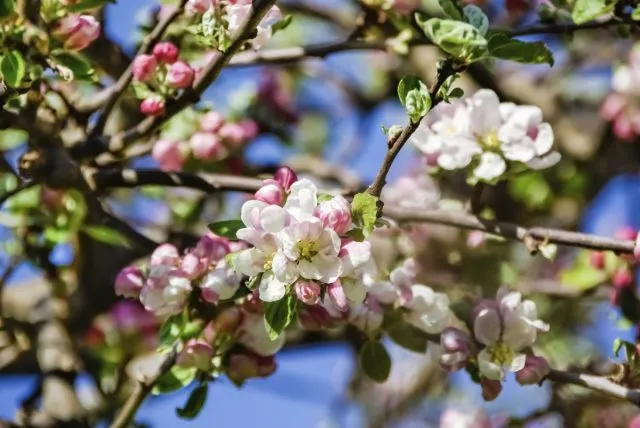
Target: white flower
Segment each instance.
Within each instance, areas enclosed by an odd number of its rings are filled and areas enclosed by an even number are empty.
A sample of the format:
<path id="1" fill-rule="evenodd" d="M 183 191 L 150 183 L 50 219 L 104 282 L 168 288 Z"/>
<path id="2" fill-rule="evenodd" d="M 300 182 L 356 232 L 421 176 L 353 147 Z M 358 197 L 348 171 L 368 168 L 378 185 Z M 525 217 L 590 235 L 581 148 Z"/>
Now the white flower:
<path id="1" fill-rule="evenodd" d="M 182 311 L 189 295 L 192 290 L 191 282 L 187 276 L 178 270 L 173 270 L 166 273 L 166 275 L 152 283 L 147 283 L 143 288 L 140 295 L 140 300 L 147 310 L 159 316 L 174 315 Z"/>
<path id="2" fill-rule="evenodd" d="M 483 181 L 490 181 L 501 176 L 505 172 L 507 167 L 506 163 L 502 157 L 496 153 L 486 152 L 480 156 L 479 164 L 473 171 L 474 176 Z"/>
<path id="3" fill-rule="evenodd" d="M 379 302 L 383 304 L 393 304 L 397 302 L 403 305 L 411 300 L 412 292 L 411 287 L 414 283 L 416 272 L 415 259 L 407 259 L 399 266 L 392 270 L 389 276 L 389 280 L 381 279 L 379 270 L 372 258 L 365 266 L 363 270 L 362 279 L 363 284 L 367 287 L 368 294 L 373 297 Z"/>
<path id="4" fill-rule="evenodd" d="M 285 338 L 286 334 L 280 334 L 277 339 L 271 340 L 267 332 L 263 316 L 262 315 L 244 311 L 242 323 L 238 330 L 237 335 L 238 342 L 259 355 L 267 357 L 276 353 L 284 346 Z"/>
<path id="5" fill-rule="evenodd" d="M 522 295 L 518 292 L 509 292 L 502 287 L 498 292 L 497 302 L 489 301 L 484 301 L 478 304 L 474 311 L 474 335 L 479 342 L 486 346 L 478 355 L 478 363 L 480 371 L 486 378 L 494 380 L 503 380 L 507 371 L 517 372 L 525 366 L 526 355 L 520 351 L 534 344 L 538 330 L 548 331 L 548 325 L 537 319 L 537 309 L 535 303 L 529 300 L 522 301 Z"/>
<path id="6" fill-rule="evenodd" d="M 231 269 L 223 259 L 215 266 L 217 267 L 205 275 L 200 284 L 203 299 L 212 303 L 216 303 L 220 300 L 224 300 L 229 299 L 234 296 L 240 285 L 242 280 L 242 276 Z"/>
<path id="7" fill-rule="evenodd" d="M 450 318 L 449 299 L 446 294 L 434 292 L 430 287 L 420 284 L 416 284 L 411 287 L 412 296 L 411 301 L 406 305 L 410 310 L 409 314 L 405 314 L 405 320 L 414 326 L 428 333 L 433 334 L 440 333 L 446 326 Z"/>
<path id="8" fill-rule="evenodd" d="M 290 188 L 290 192 L 285 203 L 284 208 L 290 216 L 299 221 L 307 220 L 313 217 L 318 203 L 317 197 L 318 189 L 314 183 L 307 179 L 302 179 L 293 183 Z"/>
<path id="9" fill-rule="evenodd" d="M 382 192 L 381 199 L 386 205 L 409 209 L 431 209 L 435 208 L 440 198 L 440 193 L 435 181 L 424 172 L 420 171 L 420 173 L 403 176 L 384 187 Z"/>

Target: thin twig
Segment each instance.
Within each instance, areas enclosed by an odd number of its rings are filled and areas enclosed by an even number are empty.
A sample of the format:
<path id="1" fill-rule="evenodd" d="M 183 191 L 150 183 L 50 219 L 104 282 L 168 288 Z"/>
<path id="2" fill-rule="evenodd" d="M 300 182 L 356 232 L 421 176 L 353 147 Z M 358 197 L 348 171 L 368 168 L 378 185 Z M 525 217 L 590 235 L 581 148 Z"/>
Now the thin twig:
<path id="1" fill-rule="evenodd" d="M 612 396 L 623 399 L 640 407 L 640 390 L 636 389 L 631 389 L 613 382 L 605 377 L 590 375 L 586 374 L 561 371 L 552 369 L 545 379 L 560 383 L 577 385 Z"/>
<path id="2" fill-rule="evenodd" d="M 132 81 L 133 77 L 133 69 L 134 61 L 131 61 L 125 71 L 114 85 L 108 89 L 110 93 L 103 110 L 98 120 L 89 135 L 89 140 L 101 134 L 113 108 L 121 95 Z M 137 56 L 150 53 L 154 46 L 163 36 L 166 30 L 171 24 L 176 19 L 183 13 L 187 0 L 181 0 L 180 4 L 158 23 L 151 33 L 145 37 L 136 55 Z"/>

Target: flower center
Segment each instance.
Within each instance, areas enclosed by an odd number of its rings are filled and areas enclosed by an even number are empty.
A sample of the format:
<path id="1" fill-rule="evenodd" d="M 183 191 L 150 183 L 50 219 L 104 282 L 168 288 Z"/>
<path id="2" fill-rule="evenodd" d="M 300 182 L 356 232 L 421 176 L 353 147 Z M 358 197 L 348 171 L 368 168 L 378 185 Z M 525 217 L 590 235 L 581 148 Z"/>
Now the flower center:
<path id="1" fill-rule="evenodd" d="M 267 257 L 266 259 L 263 267 L 265 271 L 267 271 L 272 269 L 272 265 L 273 259 L 275 253 L 273 253 L 268 256 Z"/>
<path id="2" fill-rule="evenodd" d="M 500 142 L 496 132 L 490 132 L 486 134 L 481 136 L 480 136 L 479 140 L 481 145 L 488 151 L 496 151 L 500 149 Z"/>
<path id="3" fill-rule="evenodd" d="M 318 251 L 317 245 L 314 241 L 310 240 L 299 240 L 296 246 L 296 249 L 301 259 L 310 260 L 317 255 Z"/>
<path id="4" fill-rule="evenodd" d="M 506 344 L 501 341 L 495 344 L 488 349 L 490 356 L 491 361 L 499 365 L 503 366 L 511 363 L 515 355 L 514 351 Z"/>

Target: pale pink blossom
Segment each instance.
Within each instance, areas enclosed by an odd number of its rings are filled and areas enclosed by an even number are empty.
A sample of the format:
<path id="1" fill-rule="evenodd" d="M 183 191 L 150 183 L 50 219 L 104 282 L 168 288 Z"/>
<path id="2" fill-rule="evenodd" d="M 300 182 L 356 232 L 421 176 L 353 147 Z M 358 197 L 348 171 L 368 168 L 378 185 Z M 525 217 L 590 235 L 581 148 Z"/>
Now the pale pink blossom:
<path id="1" fill-rule="evenodd" d="M 140 269 L 134 266 L 128 266 L 121 270 L 117 276 L 115 282 L 115 293 L 126 298 L 138 298 L 145 281 L 145 279 Z"/>
<path id="2" fill-rule="evenodd" d="M 160 168 L 164 171 L 180 171 L 185 161 L 185 157 L 181 149 L 180 143 L 174 140 L 166 139 L 157 140 L 152 149 L 152 156 L 155 161 L 158 162 Z"/>
<path id="3" fill-rule="evenodd" d="M 344 234 L 350 230 L 352 225 L 351 220 L 351 209 L 347 200 L 342 196 L 338 195 L 327 201 L 321 202 L 315 209 L 314 215 L 321 220 L 326 227 L 332 229 L 340 235 Z"/>
<path id="4" fill-rule="evenodd" d="M 443 369 L 447 371 L 452 372 L 459 370 L 467 365 L 471 356 L 471 340 L 468 334 L 458 329 L 452 327 L 448 327 L 443 330 L 440 336 L 440 343 L 443 351 L 440 357 L 440 364 Z"/>
<path id="5" fill-rule="evenodd" d="M 188 252 L 190 253 L 185 254 L 181 261 L 180 268 L 190 279 L 196 279 L 202 276 L 208 269 L 209 265 L 209 261 L 205 258 L 200 257 L 192 252 Z"/>
<path id="6" fill-rule="evenodd" d="M 180 255 L 178 250 L 175 246 L 171 244 L 166 243 L 160 245 L 155 249 L 151 255 L 150 260 L 150 265 L 161 265 L 176 266 L 180 261 Z"/>
<path id="7" fill-rule="evenodd" d="M 275 205 L 282 205 L 285 196 L 285 192 L 281 185 L 276 181 L 272 179 L 268 179 L 263 181 L 262 187 L 255 193 L 254 197 L 256 200 L 264 202 L 268 204 Z"/>
<path id="8" fill-rule="evenodd" d="M 202 132 L 198 132 L 193 134 L 189 142 L 193 154 L 196 159 L 205 160 L 218 160 L 222 158 L 226 155 L 226 149 L 216 134 Z"/>
<path id="9" fill-rule="evenodd" d="M 302 302 L 308 305 L 313 305 L 319 302 L 321 290 L 321 288 L 319 284 L 313 281 L 299 280 L 294 285 L 294 291 L 298 299 Z"/>
<path id="10" fill-rule="evenodd" d="M 242 145 L 246 140 L 246 136 L 244 128 L 238 123 L 224 123 L 218 132 L 219 137 L 231 146 L 236 147 Z"/>
<path id="11" fill-rule="evenodd" d="M 58 21 L 54 28 L 54 34 L 63 40 L 65 49 L 75 51 L 84 49 L 99 37 L 100 33 L 100 24 L 92 15 L 86 15 L 70 14 Z"/>
<path id="12" fill-rule="evenodd" d="M 188 0 L 185 8 L 188 12 L 195 13 L 204 13 L 212 7 L 217 4 L 219 0 Z"/>
<path id="13" fill-rule="evenodd" d="M 217 303 L 221 300 L 226 300 L 232 298 L 235 294 L 240 286 L 242 281 L 242 275 L 236 272 L 223 260 L 217 264 L 216 268 L 207 273 L 202 280 L 200 284 L 203 299 L 211 303 Z"/>
<path id="14" fill-rule="evenodd" d="M 149 282 L 144 286 L 140 295 L 140 300 L 147 310 L 152 312 L 159 316 L 165 316 L 179 314 L 183 309 L 187 302 L 188 297 L 192 290 L 191 282 L 187 275 L 177 269 L 171 269 L 163 277 L 159 278 L 151 284 Z"/>
<path id="15" fill-rule="evenodd" d="M 439 428 L 494 428 L 489 417 L 483 409 L 480 409 L 472 411 L 464 411 L 453 409 L 447 409 L 442 413 Z"/>
<path id="16" fill-rule="evenodd" d="M 152 55 L 141 54 L 143 55 L 137 55 L 133 62 L 133 75 L 135 80 L 143 82 L 148 80 L 152 78 L 156 70 L 157 64 L 156 58 Z"/>
<path id="17" fill-rule="evenodd" d="M 200 119 L 200 126 L 203 132 L 215 133 L 219 131 L 225 122 L 224 118 L 220 112 L 211 111 L 204 114 Z"/>

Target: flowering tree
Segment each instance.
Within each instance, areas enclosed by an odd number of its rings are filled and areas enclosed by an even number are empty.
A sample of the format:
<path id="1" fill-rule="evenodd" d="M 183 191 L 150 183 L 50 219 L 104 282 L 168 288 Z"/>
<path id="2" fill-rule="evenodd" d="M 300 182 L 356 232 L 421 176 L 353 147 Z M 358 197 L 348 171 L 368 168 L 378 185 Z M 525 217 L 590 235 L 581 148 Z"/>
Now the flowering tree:
<path id="1" fill-rule="evenodd" d="M 2 286 L 23 262 L 39 268 L 40 279 L 2 289 L 2 371 L 39 374 L 38 385 L 16 413 L 17 426 L 90 426 L 106 421 L 113 427 L 131 426 L 146 397 L 195 385 L 178 417 L 196 418 L 217 380 L 227 379 L 239 386 L 276 372 L 278 351 L 295 343 L 347 342 L 359 362 L 351 393 L 365 404 L 372 426 L 382 426 L 418 407 L 427 392 L 448 387 L 447 373 L 463 371 L 487 401 L 500 399 L 504 381 L 512 375 L 520 385 L 551 385 L 551 404 L 525 418 L 497 421 L 478 409 L 462 414 L 450 408 L 440 418 L 440 427 L 521 426 L 554 413 L 568 426 L 633 426 L 640 401 L 640 350 L 635 343 L 610 337 L 617 358 L 605 364 L 579 334 L 588 302 L 608 300 L 632 326 L 640 321 L 635 272 L 640 255 L 636 229 L 621 229 L 614 238 L 571 232 L 598 188 L 616 173 L 636 170 L 636 144 L 640 133 L 640 51 L 628 39 L 637 34 L 640 9 L 634 0 L 506 1 L 503 7 L 480 1 L 344 0 L 347 10 L 299 1 L 249 0 L 163 0 L 140 29 L 143 36 L 132 59 L 104 33 L 105 9 L 113 7 L 103 0 L 0 0 L 0 111 L 6 268 Z M 398 123 L 379 123 L 387 143 L 372 182 L 363 184 L 347 163 L 321 157 L 324 144 L 357 158 L 372 149 L 368 141 L 338 139 L 344 110 L 322 113 L 293 97 L 312 79 L 337 90 L 352 109 L 368 112 L 397 95 L 407 117 Z M 257 86 L 234 92 L 231 105 L 207 102 L 209 88 L 239 67 L 264 66 Z M 571 96 L 567 81 L 595 58 L 615 68 L 608 95 L 586 86 Z M 364 64 L 371 76 L 356 83 L 323 64 L 326 57 L 344 51 L 370 51 Z M 298 155 L 267 166 L 250 161 L 252 146 L 267 136 L 298 151 Z M 392 393 L 392 350 L 401 348 L 422 357 L 403 386 Z M 331 43 L 300 45 L 301 33 L 319 22 L 330 25 Z M 98 395 L 89 405 L 80 399 L 73 382 L 81 371 L 92 374 Z M 413 152 L 419 162 L 387 184 L 388 176 L 400 152 Z M 383 383 L 381 396 L 394 398 L 381 402 L 369 392 L 374 383 Z M 70 263 L 53 260 L 61 247 L 74 255 Z M 331 112 L 334 116 L 328 135 L 321 126 Z M 168 215 L 158 220 L 154 206 L 166 206 Z M 590 119 L 583 126 L 577 113 Z"/>

